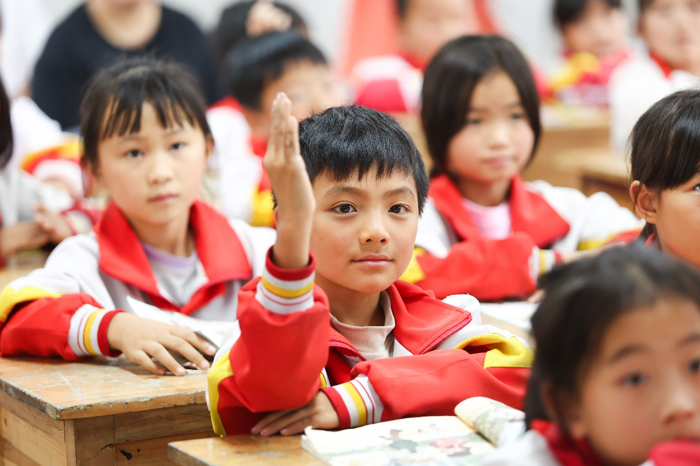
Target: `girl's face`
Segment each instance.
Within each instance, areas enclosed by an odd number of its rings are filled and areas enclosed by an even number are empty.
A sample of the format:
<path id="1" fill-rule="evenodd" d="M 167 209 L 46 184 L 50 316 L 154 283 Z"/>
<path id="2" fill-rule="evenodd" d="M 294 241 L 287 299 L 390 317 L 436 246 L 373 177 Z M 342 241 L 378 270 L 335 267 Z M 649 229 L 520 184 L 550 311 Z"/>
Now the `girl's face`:
<path id="1" fill-rule="evenodd" d="M 161 227 L 171 223 L 189 219 L 189 209 L 197 197 L 206 166 L 207 159 L 213 148 L 213 142 L 206 139 L 201 129 L 193 127 L 184 121 L 182 127 L 162 128 L 153 105 L 143 104 L 140 131 L 122 136 L 115 135 L 100 142 L 98 147 L 99 165 L 92 170 L 98 182 L 107 189 L 112 199 L 135 227 L 144 226 Z"/>
<path id="2" fill-rule="evenodd" d="M 617 55 L 623 52 L 627 39 L 627 19 L 621 8 L 613 8 L 602 0 L 592 0 L 587 4 L 578 20 L 566 25 L 562 29 L 562 35 L 567 48 L 571 53 L 578 53 L 587 52 L 601 58 Z"/>
<path id="3" fill-rule="evenodd" d="M 614 321 L 605 332 L 600 348 L 582 385 L 578 399 L 569 413 L 568 429 L 575 439 L 586 438 L 603 463 L 608 465 L 633 466 L 643 463 L 650 448 L 658 442 L 675 439 L 688 439 L 700 442 L 700 309 L 690 301 L 677 299 L 662 299 L 654 305 L 623 314 Z"/>
<path id="4" fill-rule="evenodd" d="M 672 68 L 689 70 L 700 58 L 700 0 L 655 0 L 641 15 L 639 25 L 639 32 L 651 51 L 655 53 Z"/>
<path id="5" fill-rule="evenodd" d="M 451 139 L 447 151 L 447 171 L 458 178 L 485 184 L 493 184 L 510 180 L 523 169 L 530 157 L 533 148 L 535 136 L 529 123 L 516 87 L 509 75 L 501 71 L 484 76 L 475 87 L 464 127 Z"/>

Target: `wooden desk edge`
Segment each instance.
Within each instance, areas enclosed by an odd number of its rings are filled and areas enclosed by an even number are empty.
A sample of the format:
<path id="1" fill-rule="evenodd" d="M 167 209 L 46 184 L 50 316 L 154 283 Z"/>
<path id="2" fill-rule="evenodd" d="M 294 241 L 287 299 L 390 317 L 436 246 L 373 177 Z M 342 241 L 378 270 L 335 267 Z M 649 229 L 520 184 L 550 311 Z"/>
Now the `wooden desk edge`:
<path id="1" fill-rule="evenodd" d="M 187 441 L 182 441 L 180 442 L 172 442 L 168 444 L 168 459 L 180 465 L 193 466 L 211 466 L 211 463 L 204 462 L 199 459 L 194 457 L 190 455 L 183 449 L 179 445 L 183 443 L 187 443 Z"/>

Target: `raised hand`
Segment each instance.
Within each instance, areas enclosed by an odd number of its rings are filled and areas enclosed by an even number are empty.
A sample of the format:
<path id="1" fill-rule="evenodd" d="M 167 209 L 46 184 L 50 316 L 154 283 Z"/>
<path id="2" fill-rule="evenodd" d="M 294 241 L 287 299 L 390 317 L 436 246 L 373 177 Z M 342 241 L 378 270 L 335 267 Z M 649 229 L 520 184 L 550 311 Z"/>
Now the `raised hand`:
<path id="1" fill-rule="evenodd" d="M 277 218 L 277 239 L 273 251 L 274 260 L 277 266 L 287 269 L 303 268 L 308 264 L 310 235 L 315 207 L 313 191 L 299 147 L 298 122 L 291 114 L 291 102 L 284 93 L 279 93 L 273 103 L 271 131 L 266 155 L 263 163 L 269 177 L 277 204 L 276 214 Z"/>

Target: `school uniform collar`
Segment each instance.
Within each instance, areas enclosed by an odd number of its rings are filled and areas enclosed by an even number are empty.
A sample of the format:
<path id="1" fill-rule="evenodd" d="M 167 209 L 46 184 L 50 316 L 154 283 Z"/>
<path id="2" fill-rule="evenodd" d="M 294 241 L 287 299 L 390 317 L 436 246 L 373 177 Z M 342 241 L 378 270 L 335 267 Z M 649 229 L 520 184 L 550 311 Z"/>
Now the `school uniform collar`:
<path id="1" fill-rule="evenodd" d="M 669 78 L 674 69 L 667 63 L 656 54 L 650 50 L 649 55 L 651 60 L 655 62 L 662 72 L 665 78 Z"/>
<path id="2" fill-rule="evenodd" d="M 407 51 L 399 52 L 399 56 L 405 61 L 413 68 L 424 72 L 428 64 L 428 61 L 419 58 L 413 54 Z"/>
<path id="3" fill-rule="evenodd" d="M 645 247 L 649 248 L 653 248 L 659 250 L 660 252 L 661 248 L 660 243 L 656 234 L 654 233 L 653 233 L 646 239 L 645 243 Z"/>
<path id="4" fill-rule="evenodd" d="M 511 227 L 513 232 L 522 232 L 527 233 L 538 247 L 545 247 L 569 233 L 570 226 L 547 202 L 542 196 L 529 190 L 520 176 L 515 176 L 512 181 L 509 196 L 509 203 L 511 218 Z M 429 194 L 436 208 L 441 215 L 453 228 L 461 240 L 482 236 L 481 232 L 473 222 L 470 215 L 463 202 L 463 196 L 453 181 L 446 175 L 440 175 L 432 179 Z"/>
<path id="5" fill-rule="evenodd" d="M 414 285 L 398 280 L 387 289 L 395 322 L 394 337 L 406 350 L 415 355 L 427 353 L 438 345 L 444 340 L 470 323 L 472 319 L 471 313 L 442 302 L 434 298 L 432 294 Z M 330 332 L 330 346 L 336 348 L 345 355 L 363 358 L 349 340 L 331 327 Z"/>
<path id="6" fill-rule="evenodd" d="M 190 224 L 197 254 L 208 278 L 206 287 L 232 280 L 249 280 L 252 276 L 252 270 L 243 246 L 233 229 L 225 218 L 201 201 L 195 201 L 190 210 Z M 99 260 L 100 269 L 111 276 L 144 291 L 150 295 L 162 299 L 156 280 L 144 251 L 136 234 L 121 210 L 111 201 L 94 229 L 97 239 L 100 253 Z M 226 252 L 222 253 L 223 246 Z"/>
<path id="7" fill-rule="evenodd" d="M 550 451 L 561 466 L 603 466 L 602 462 L 593 451 L 585 440 L 574 441 L 570 436 L 563 432 L 557 424 L 549 421 L 535 420 L 532 424 L 532 429 L 541 434 L 545 439 Z"/>

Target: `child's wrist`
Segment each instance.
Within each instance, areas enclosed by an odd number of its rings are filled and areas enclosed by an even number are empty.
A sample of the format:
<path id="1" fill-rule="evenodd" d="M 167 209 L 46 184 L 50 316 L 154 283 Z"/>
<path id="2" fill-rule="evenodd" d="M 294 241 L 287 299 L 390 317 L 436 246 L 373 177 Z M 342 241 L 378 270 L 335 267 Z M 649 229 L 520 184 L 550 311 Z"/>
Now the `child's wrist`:
<path id="1" fill-rule="evenodd" d="M 304 224 L 286 222 L 278 224 L 276 241 L 273 247 L 273 261 L 275 265 L 283 269 L 293 270 L 303 268 L 307 266 L 309 262 L 309 250 L 311 227 L 310 223 Z"/>

